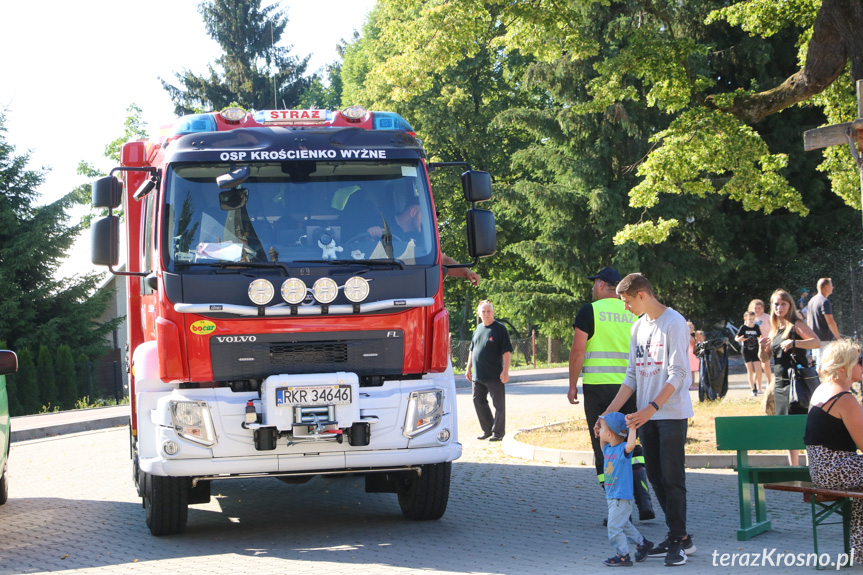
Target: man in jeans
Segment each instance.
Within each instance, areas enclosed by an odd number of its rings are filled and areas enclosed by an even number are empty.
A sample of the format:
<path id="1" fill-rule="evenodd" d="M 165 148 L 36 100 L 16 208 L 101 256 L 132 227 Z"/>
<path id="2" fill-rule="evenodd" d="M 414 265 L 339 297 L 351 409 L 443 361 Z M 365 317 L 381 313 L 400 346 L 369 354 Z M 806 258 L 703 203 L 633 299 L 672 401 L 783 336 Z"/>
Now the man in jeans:
<path id="1" fill-rule="evenodd" d="M 637 430 L 643 447 L 647 474 L 665 516 L 668 532 L 667 538 L 650 552 L 649 557 L 665 557 L 665 565 L 672 566 L 686 564 L 686 555 L 696 551 L 691 537 L 686 530 L 686 503 L 685 448 L 688 419 L 694 415 L 689 393 L 691 378 L 688 361 L 690 332 L 685 319 L 676 311 L 660 303 L 655 297 L 650 283 L 643 275 L 636 273 L 627 276 L 617 285 L 616 292 L 623 301 L 627 310 L 640 317 L 632 327 L 626 376 L 617 395 L 603 415 L 619 410 L 634 392 L 638 411 L 626 416 L 627 422 Z"/>

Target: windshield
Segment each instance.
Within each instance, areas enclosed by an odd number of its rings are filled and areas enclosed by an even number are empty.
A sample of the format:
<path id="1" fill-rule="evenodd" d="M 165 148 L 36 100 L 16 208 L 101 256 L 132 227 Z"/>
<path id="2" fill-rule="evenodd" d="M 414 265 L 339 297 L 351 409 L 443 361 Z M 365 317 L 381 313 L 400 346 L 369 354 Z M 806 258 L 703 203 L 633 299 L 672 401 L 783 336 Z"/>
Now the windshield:
<path id="1" fill-rule="evenodd" d="M 437 239 L 424 172 L 417 162 L 400 160 L 395 162 L 356 162 L 300 161 L 250 164 L 250 174 L 233 189 L 221 190 L 216 182 L 217 178 L 242 166 L 227 164 L 175 165 L 169 170 L 167 188 L 167 230 L 171 237 L 167 248 L 171 269 L 196 264 L 217 264 L 227 262 L 280 262 L 346 260 L 399 260 L 406 265 L 431 264 L 435 261 Z"/>

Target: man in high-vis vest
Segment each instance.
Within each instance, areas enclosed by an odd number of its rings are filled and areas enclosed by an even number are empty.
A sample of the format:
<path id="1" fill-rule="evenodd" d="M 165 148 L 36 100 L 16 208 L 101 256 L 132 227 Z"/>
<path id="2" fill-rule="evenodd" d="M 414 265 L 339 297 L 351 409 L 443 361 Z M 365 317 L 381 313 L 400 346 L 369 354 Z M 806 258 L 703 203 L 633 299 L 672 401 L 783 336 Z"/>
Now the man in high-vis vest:
<path id="1" fill-rule="evenodd" d="M 617 394 L 625 376 L 628 363 L 631 328 L 637 318 L 625 309 L 615 290 L 622 278 L 615 268 L 602 268 L 596 275 L 586 278 L 593 280 L 592 295 L 593 302 L 582 307 L 575 318 L 573 344 L 571 348 L 569 364 L 569 387 L 568 398 L 571 404 L 578 404 L 578 377 L 582 374 L 585 415 L 593 449 L 597 477 L 601 486 L 604 482 L 604 462 L 599 440 L 592 431 L 600 414 L 604 413 Z M 647 488 L 647 482 L 640 445 L 633 456 L 633 474 L 635 498 L 641 520 L 653 519 L 655 515 Z M 636 412 L 635 398 L 631 397 L 620 411 L 625 414 Z"/>

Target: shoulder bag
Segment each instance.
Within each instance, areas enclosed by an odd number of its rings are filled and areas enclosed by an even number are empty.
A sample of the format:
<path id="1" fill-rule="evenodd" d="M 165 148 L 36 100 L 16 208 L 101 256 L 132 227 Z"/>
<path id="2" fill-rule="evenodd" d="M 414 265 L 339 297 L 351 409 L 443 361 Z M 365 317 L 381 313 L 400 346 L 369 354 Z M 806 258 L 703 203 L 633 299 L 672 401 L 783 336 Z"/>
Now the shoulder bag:
<path id="1" fill-rule="evenodd" d="M 810 365 L 803 365 L 795 361 L 793 366 L 787 370 L 790 383 L 789 396 L 789 406 L 808 411 L 810 404 L 810 400 L 815 390 L 820 384 L 820 380 L 816 368 Z"/>

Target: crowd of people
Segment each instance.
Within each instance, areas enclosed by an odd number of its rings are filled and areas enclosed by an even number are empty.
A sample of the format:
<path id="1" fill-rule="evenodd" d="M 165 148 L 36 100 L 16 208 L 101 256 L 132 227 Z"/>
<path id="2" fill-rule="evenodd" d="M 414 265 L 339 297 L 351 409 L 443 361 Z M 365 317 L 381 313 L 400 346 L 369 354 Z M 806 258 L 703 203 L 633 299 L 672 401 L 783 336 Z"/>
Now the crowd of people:
<path id="1" fill-rule="evenodd" d="M 699 370 L 692 350 L 705 336 L 679 313 L 657 300 L 649 280 L 638 272 L 622 277 L 614 268 L 604 268 L 592 277 L 592 301 L 577 312 L 569 361 L 569 403 L 580 404 L 578 382 L 581 377 L 584 408 L 594 454 L 598 483 L 604 490 L 608 506 L 607 525 L 609 541 L 616 554 L 604 561 L 607 566 L 628 566 L 651 557 L 663 557 L 667 566 L 683 565 L 696 548 L 687 529 L 685 453 L 688 420 L 694 415 L 689 391 Z M 852 383 L 863 380 L 863 357 L 859 345 L 840 336 L 829 297 L 833 291 L 832 278 L 820 278 L 816 295 L 807 301 L 809 289 L 799 288 L 796 299 L 782 288 L 772 293 L 767 314 L 763 300 L 751 300 L 735 339 L 740 343 L 752 395 L 772 393 L 775 415 L 808 413 L 805 441 L 812 479 L 816 486 L 834 489 L 863 489 L 863 437 L 863 407 L 850 393 Z M 482 301 L 477 309 L 480 320 L 473 337 L 466 375 L 473 385 L 473 398 L 482 431 L 481 440 L 499 441 L 505 433 L 505 391 L 512 349 L 505 327 L 495 320 L 492 302 Z M 791 370 L 815 363 L 822 379 L 806 410 L 793 399 Z M 645 475 L 664 513 L 668 533 L 662 542 L 654 545 L 631 522 L 637 508 L 641 521 L 655 517 Z M 853 502 L 852 545 L 859 556 L 863 556 L 863 499 Z M 791 465 L 799 465 L 799 454 L 794 450 L 788 453 Z M 487 405 L 490 394 L 495 412 Z"/>

